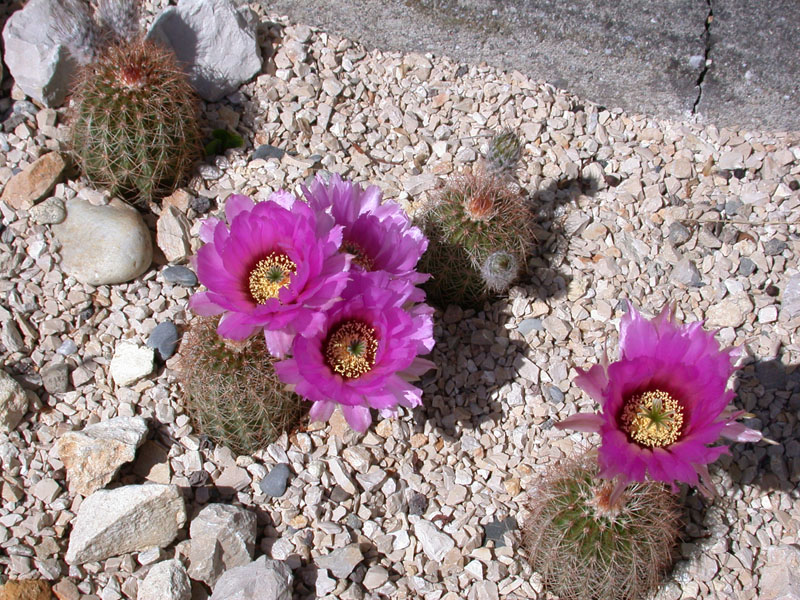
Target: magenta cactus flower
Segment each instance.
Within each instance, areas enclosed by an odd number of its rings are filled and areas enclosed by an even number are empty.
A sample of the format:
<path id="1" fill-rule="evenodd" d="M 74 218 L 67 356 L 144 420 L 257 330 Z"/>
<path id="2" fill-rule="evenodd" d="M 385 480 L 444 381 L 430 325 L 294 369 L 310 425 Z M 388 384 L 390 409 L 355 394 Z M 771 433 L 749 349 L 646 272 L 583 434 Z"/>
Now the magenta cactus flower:
<path id="1" fill-rule="evenodd" d="M 712 333 L 704 331 L 701 322 L 680 325 L 675 322 L 672 309 L 668 306 L 654 320 L 647 320 L 629 304 L 629 310 L 620 322 L 620 359 L 608 365 L 607 359 L 587 371 L 580 370 L 576 383 L 601 405 L 601 413 L 579 413 L 564 420 L 556 427 L 600 433 L 602 439 L 598 454 L 599 476 L 608 479 L 617 478 L 620 484 L 652 480 L 670 483 L 675 491 L 677 481 L 697 486 L 708 495 L 713 488 L 706 467 L 729 449 L 724 445 L 711 446 L 722 436 L 737 441 L 759 441 L 762 433 L 734 421 L 743 414 L 728 407 L 735 393 L 728 386 L 728 380 L 736 368 L 734 364 L 739 355 L 739 348 L 721 349 Z"/>
<path id="2" fill-rule="evenodd" d="M 274 193 L 268 201 L 257 203 L 244 195 L 232 195 L 227 199 L 225 211 L 228 224 L 216 218 L 207 219 L 200 230 L 200 237 L 205 243 L 196 254 L 197 277 L 208 290 L 194 294 L 188 306 L 196 313 L 205 316 L 223 314 L 217 330 L 220 336 L 235 340 L 243 340 L 263 328 L 269 351 L 276 357 L 283 357 L 290 348 L 294 335 L 309 336 L 318 334 L 324 322 L 323 312 L 338 300 L 349 279 L 350 256 L 338 252 L 342 242 L 342 227 L 320 221 L 309 205 L 282 191 Z"/>
<path id="3" fill-rule="evenodd" d="M 383 201 L 380 189 L 376 186 L 370 186 L 365 190 L 358 184 L 343 180 L 335 173 L 328 184 L 318 176 L 309 188 L 302 188 L 309 203 L 318 214 L 327 214 L 334 224 L 343 226 L 343 239 L 341 250 L 353 256 L 352 269 L 367 272 L 384 271 L 393 278 L 404 278 L 416 285 L 428 279 L 429 275 L 417 273 L 415 268 L 429 242 L 420 229 L 412 225 L 406 212 L 395 201 Z"/>
<path id="4" fill-rule="evenodd" d="M 434 342 L 432 335 L 432 308 L 422 303 L 409 309 L 404 307 L 417 296 L 417 289 L 406 280 L 392 280 L 385 274 L 354 273 L 342 299 L 325 313 L 323 325 L 315 335 L 295 338 L 292 347 L 292 358 L 276 363 L 276 372 L 283 381 L 295 385 L 295 392 L 314 403 L 310 411 L 311 420 L 327 420 L 338 404 L 352 429 L 364 432 L 372 421 L 371 409 L 378 409 L 385 416 L 395 414 L 397 406 L 414 407 L 420 405 L 422 391 L 408 382 L 435 366 L 429 361 L 418 356 L 432 350 Z"/>

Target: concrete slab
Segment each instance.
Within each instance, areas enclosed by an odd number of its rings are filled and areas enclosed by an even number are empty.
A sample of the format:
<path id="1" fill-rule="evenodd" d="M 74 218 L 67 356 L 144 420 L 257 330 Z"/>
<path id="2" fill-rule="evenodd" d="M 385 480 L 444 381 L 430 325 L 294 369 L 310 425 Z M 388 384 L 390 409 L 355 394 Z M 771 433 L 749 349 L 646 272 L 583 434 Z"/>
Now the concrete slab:
<path id="1" fill-rule="evenodd" d="M 758 7 L 736 8 L 737 0 L 626 0 L 601 2 L 597 0 L 349 0 L 316 0 L 313 4 L 291 0 L 262 0 L 270 10 L 382 50 L 429 52 L 448 56 L 465 63 L 483 62 L 505 69 L 516 69 L 535 79 L 543 80 L 609 107 L 620 106 L 627 111 L 683 120 L 691 117 L 699 107 L 699 118 L 723 126 L 745 126 L 766 129 L 800 129 L 800 104 L 797 100 L 798 70 L 797 46 L 788 34 L 789 24 L 800 22 L 800 4 L 794 0 L 763 0 Z M 742 83 L 741 63 L 755 65 L 761 94 L 753 94 L 751 84 Z M 703 94 L 697 84 L 705 70 L 707 52 L 713 61 L 703 78 Z M 707 33 L 706 24 L 711 12 L 715 14 Z M 777 32 L 773 37 L 763 30 Z"/>

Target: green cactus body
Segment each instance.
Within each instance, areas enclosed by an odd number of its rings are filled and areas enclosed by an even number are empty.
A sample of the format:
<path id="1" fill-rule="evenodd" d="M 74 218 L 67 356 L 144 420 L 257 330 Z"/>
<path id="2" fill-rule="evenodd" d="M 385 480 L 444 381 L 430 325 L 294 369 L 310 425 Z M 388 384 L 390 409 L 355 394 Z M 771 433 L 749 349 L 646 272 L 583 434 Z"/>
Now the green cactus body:
<path id="1" fill-rule="evenodd" d="M 216 331 L 217 318 L 194 318 L 182 344 L 179 371 L 187 413 L 192 419 L 197 431 L 241 454 L 250 454 L 269 445 L 284 432 L 293 430 L 307 412 L 305 404 L 299 397 L 285 389 L 285 385 L 278 379 L 273 367 L 275 360 L 268 353 L 263 336 L 258 335 L 244 342 L 231 342 L 219 337 Z"/>
<path id="2" fill-rule="evenodd" d="M 494 136 L 491 141 L 486 156 L 486 160 L 491 171 L 500 174 L 511 174 L 516 168 L 520 158 L 522 149 L 522 144 L 520 139 L 514 131 L 506 129 Z"/>
<path id="3" fill-rule="evenodd" d="M 553 471 L 539 483 L 531 495 L 530 516 L 526 522 L 524 541 L 532 567 L 542 575 L 546 586 L 563 600 L 633 600 L 645 597 L 655 589 L 672 559 L 677 539 L 681 513 L 676 497 L 661 484 L 650 482 L 629 486 L 619 500 L 611 501 L 613 483 L 597 479 L 596 459 L 584 458 Z"/>
<path id="4" fill-rule="evenodd" d="M 478 308 L 496 293 L 504 293 L 522 272 L 525 266 L 527 252 L 533 242 L 532 214 L 515 187 L 490 176 L 470 174 L 454 178 L 422 214 L 422 226 L 429 239 L 429 246 L 421 260 L 420 271 L 431 273 L 432 277 L 425 285 L 430 300 L 443 307 L 449 304 Z M 506 266 L 506 271 L 499 277 L 498 267 Z M 498 253 L 508 260 L 496 260 Z"/>
<path id="5" fill-rule="evenodd" d="M 171 52 L 149 41 L 137 40 L 133 42 L 120 42 L 108 48 L 94 61 L 85 66 L 75 91 L 72 133 L 72 149 L 85 175 L 93 184 L 104 187 L 130 201 L 146 203 L 170 193 L 185 179 L 200 153 L 200 138 L 197 101 L 185 75 L 180 70 Z"/>

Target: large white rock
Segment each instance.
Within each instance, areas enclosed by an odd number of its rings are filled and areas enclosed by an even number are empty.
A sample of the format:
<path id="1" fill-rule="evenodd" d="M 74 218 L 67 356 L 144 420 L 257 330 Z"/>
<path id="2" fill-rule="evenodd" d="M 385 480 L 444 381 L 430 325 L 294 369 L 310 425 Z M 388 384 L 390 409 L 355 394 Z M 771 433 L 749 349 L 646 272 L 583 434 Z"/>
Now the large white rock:
<path id="1" fill-rule="evenodd" d="M 230 0 L 179 0 L 176 7 L 168 7 L 159 14 L 153 23 L 147 37 L 171 47 L 189 74 L 191 82 L 200 96 L 209 101 L 216 101 L 236 91 L 239 86 L 260 72 L 262 62 L 256 35 L 256 18 L 249 7 L 238 7 Z"/>
<path id="2" fill-rule="evenodd" d="M 423 550 L 430 560 L 441 562 L 445 556 L 455 545 L 453 539 L 448 535 L 440 530 L 431 522 L 420 518 L 414 525 L 414 531 L 416 536 L 422 544 Z"/>
<path id="3" fill-rule="evenodd" d="M 7 433 L 15 429 L 22 419 L 28 409 L 30 397 L 30 393 L 23 389 L 19 383 L 4 371 L 0 369 L 0 432 Z"/>
<path id="4" fill-rule="evenodd" d="M 106 485 L 113 477 L 121 465 L 134 460 L 137 449 L 143 442 L 148 430 L 146 420 L 140 417 L 117 417 L 110 420 L 90 425 L 81 431 L 64 433 L 57 442 L 57 452 L 66 469 L 69 488 L 71 492 L 87 496 Z"/>
<path id="5" fill-rule="evenodd" d="M 209 504 L 201 510 L 191 523 L 190 528 L 191 544 L 189 554 L 189 574 L 192 579 L 203 581 L 212 587 L 226 569 L 248 564 L 253 558 L 257 528 L 257 520 L 255 514 L 243 508 L 224 504 Z"/>
<path id="6" fill-rule="evenodd" d="M 53 38 L 53 27 L 63 9 L 57 0 L 30 0 L 23 9 L 15 12 L 7 21 L 3 31 L 3 37 L 5 49 L 4 60 L 17 85 L 28 95 L 45 106 L 54 107 L 63 103 L 76 68 L 76 64 L 69 55 L 68 51 Z"/>
<path id="7" fill-rule="evenodd" d="M 759 595 L 760 600 L 800 600 L 800 546 L 794 544 L 768 548 L 766 555 L 766 563 L 761 573 Z"/>
<path id="8" fill-rule="evenodd" d="M 261 556 L 256 560 L 246 565 L 233 568 L 225 572 L 214 587 L 213 593 L 210 600 L 292 600 L 293 573 L 286 563 Z"/>
<path id="9" fill-rule="evenodd" d="M 139 212 L 132 207 L 117 199 L 112 199 L 108 205 L 96 206 L 77 196 L 66 202 L 67 216 L 63 222 L 53 226 L 53 230 L 61 245 L 61 268 L 82 283 L 97 285 L 125 283 L 144 273 L 151 264 L 153 253 L 151 235 Z"/>
<path id="10" fill-rule="evenodd" d="M 154 352 L 152 348 L 144 347 L 128 342 L 120 342 L 115 348 L 114 355 L 109 366 L 111 377 L 118 386 L 127 386 L 152 373 L 154 366 Z"/>
<path id="11" fill-rule="evenodd" d="M 112 490 L 100 490 L 86 498 L 81 505 L 74 522 L 65 559 L 67 563 L 75 565 L 156 547 L 162 548 L 170 544 L 187 521 L 184 501 L 176 485 L 145 484 L 126 486 Z"/>
<path id="12" fill-rule="evenodd" d="M 178 560 L 168 560 L 156 564 L 150 569 L 142 582 L 138 584 L 137 600 L 191 600 L 191 583 L 184 567 Z"/>

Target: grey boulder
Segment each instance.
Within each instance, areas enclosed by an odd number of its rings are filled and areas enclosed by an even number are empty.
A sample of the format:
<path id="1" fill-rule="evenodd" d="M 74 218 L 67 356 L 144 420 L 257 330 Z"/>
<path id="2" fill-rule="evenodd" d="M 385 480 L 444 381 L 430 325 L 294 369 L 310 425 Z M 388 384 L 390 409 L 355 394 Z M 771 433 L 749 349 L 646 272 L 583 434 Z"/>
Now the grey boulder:
<path id="1" fill-rule="evenodd" d="M 257 520 L 255 514 L 243 508 L 222 504 L 209 504 L 201 510 L 191 523 L 190 528 L 191 544 L 189 554 L 189 574 L 193 579 L 202 581 L 213 587 L 219 578 L 226 569 L 248 564 L 253 558 L 257 528 Z"/>
<path id="2" fill-rule="evenodd" d="M 192 84 L 199 95 L 207 101 L 216 101 L 236 91 L 239 86 L 260 72 L 262 64 L 256 33 L 256 18 L 249 7 L 238 7 L 230 0 L 179 0 L 176 7 L 171 6 L 162 11 L 152 24 L 147 37 L 171 47 L 189 75 Z"/>

